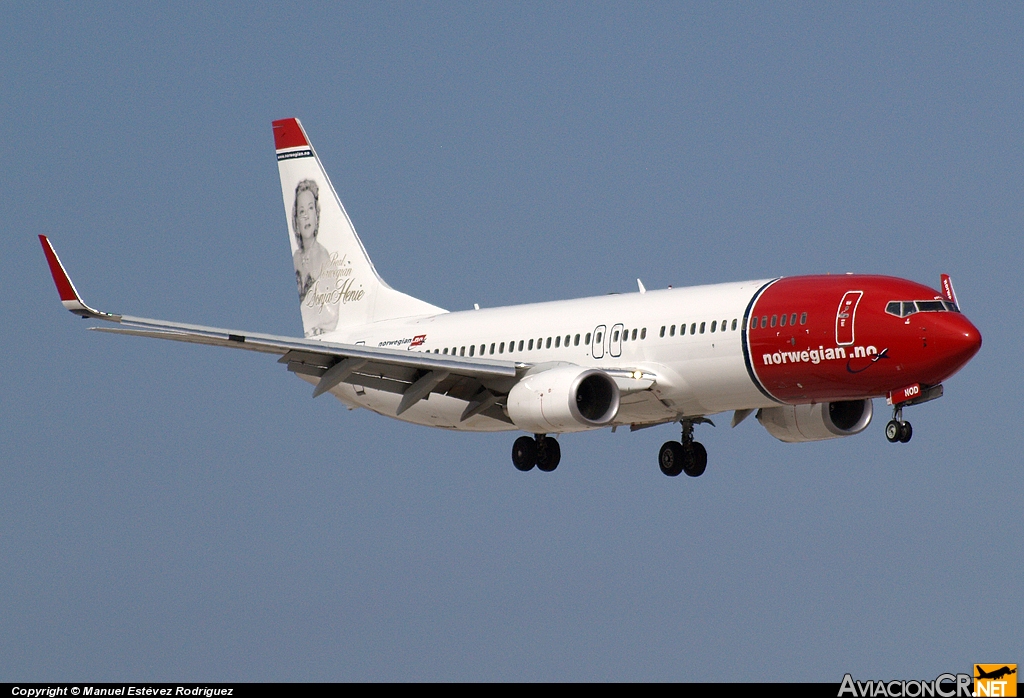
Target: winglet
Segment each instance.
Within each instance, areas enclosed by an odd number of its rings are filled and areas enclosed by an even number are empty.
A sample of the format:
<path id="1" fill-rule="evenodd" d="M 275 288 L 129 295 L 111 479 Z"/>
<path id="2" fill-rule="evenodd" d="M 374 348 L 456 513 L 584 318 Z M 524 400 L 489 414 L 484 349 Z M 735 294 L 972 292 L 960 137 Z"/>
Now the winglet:
<path id="1" fill-rule="evenodd" d="M 121 316 L 105 313 L 91 308 L 83 302 L 47 237 L 43 235 L 38 235 L 50 269 L 51 274 L 58 291 L 63 306 L 71 312 L 84 318 L 88 317 L 92 318 L 116 321 L 121 321 Z"/>
<path id="2" fill-rule="evenodd" d="M 940 278 L 941 282 L 941 289 L 943 297 L 947 300 L 957 305 L 958 304 L 952 282 L 950 276 L 946 274 L 941 274 Z"/>

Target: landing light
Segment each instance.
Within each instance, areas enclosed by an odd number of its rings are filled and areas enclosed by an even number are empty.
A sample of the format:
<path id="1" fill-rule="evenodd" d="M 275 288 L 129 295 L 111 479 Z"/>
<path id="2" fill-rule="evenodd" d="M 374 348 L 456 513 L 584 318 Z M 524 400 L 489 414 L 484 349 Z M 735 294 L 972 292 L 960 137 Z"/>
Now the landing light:
<path id="1" fill-rule="evenodd" d="M 638 370 L 632 372 L 632 378 L 637 380 L 642 379 L 643 375 L 642 371 Z"/>

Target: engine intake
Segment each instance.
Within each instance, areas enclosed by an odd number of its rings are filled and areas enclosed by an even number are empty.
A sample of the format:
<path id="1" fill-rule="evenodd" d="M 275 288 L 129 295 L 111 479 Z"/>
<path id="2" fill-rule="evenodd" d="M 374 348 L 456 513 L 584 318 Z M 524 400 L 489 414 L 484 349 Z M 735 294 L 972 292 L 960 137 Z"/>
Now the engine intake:
<path id="1" fill-rule="evenodd" d="M 764 408 L 757 412 L 757 419 L 772 436 L 784 442 L 795 443 L 817 441 L 849 436 L 862 432 L 869 425 L 873 415 L 873 404 L 871 399 L 866 399 Z"/>
<path id="2" fill-rule="evenodd" d="M 527 375 L 512 388 L 507 399 L 508 416 L 522 430 L 534 433 L 560 433 L 604 427 L 613 420 L 619 408 L 619 390 L 614 380 L 604 372 L 597 369 L 586 369 L 573 365 L 562 365 Z"/>

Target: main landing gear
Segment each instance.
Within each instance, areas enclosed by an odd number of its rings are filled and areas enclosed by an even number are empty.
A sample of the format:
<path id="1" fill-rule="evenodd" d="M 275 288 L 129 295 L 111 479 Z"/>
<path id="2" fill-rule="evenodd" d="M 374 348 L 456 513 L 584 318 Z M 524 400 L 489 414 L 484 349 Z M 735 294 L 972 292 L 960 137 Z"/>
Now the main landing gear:
<path id="1" fill-rule="evenodd" d="M 894 405 L 893 415 L 893 419 L 888 422 L 885 428 L 885 433 L 887 440 L 891 443 L 901 442 L 906 443 L 911 440 L 913 432 L 911 424 L 903 420 L 902 414 L 903 404 Z"/>
<path id="2" fill-rule="evenodd" d="M 693 428 L 695 424 L 706 423 L 714 425 L 710 420 L 702 417 L 697 417 L 692 419 L 685 419 L 681 421 L 682 433 L 680 442 L 672 441 L 666 442 L 661 448 L 659 454 L 659 465 L 661 470 L 665 475 L 674 477 L 684 473 L 691 477 L 697 477 L 703 474 L 707 465 L 707 451 L 703 445 L 693 440 Z"/>
<path id="3" fill-rule="evenodd" d="M 560 460 L 560 448 L 557 440 L 543 434 L 538 434 L 533 437 L 525 436 L 519 437 L 514 443 L 512 451 L 512 460 L 515 467 L 521 471 L 529 471 L 536 465 L 542 472 L 550 472 L 555 470 Z"/>

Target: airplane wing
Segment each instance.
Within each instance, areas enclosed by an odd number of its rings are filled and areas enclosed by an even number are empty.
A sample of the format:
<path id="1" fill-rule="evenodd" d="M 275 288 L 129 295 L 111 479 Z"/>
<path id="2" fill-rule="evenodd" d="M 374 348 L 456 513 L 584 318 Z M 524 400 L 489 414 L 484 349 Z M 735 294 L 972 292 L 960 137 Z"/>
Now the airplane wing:
<path id="1" fill-rule="evenodd" d="M 528 364 L 483 358 L 471 358 L 328 342 L 311 339 L 287 337 L 114 314 L 93 309 L 82 300 L 47 237 L 39 235 L 62 305 L 71 312 L 84 318 L 107 321 L 118 326 L 89 328 L 97 331 L 232 348 L 279 355 L 279 362 L 295 373 L 320 377 L 313 396 L 318 396 L 345 382 L 404 395 L 398 414 L 434 391 L 471 401 L 471 407 L 488 416 L 508 421 L 491 396 L 508 392 L 516 381 L 518 371 L 527 368 Z"/>
<path id="2" fill-rule="evenodd" d="M 62 303 L 67 310 L 84 318 L 106 321 L 118 326 L 89 328 L 95 331 L 225 347 L 278 355 L 289 371 L 319 378 L 313 392 L 314 398 L 331 390 L 343 382 L 402 395 L 398 415 L 435 391 L 468 402 L 462 421 L 478 414 L 509 423 L 510 419 L 501 408 L 504 398 L 515 384 L 534 364 L 514 361 L 468 357 L 355 345 L 142 318 L 96 310 L 85 303 L 76 289 L 47 237 L 40 234 L 40 240 Z M 609 367 L 602 370 L 616 382 L 622 395 L 646 392 L 657 382 L 657 375 L 649 368 Z"/>

